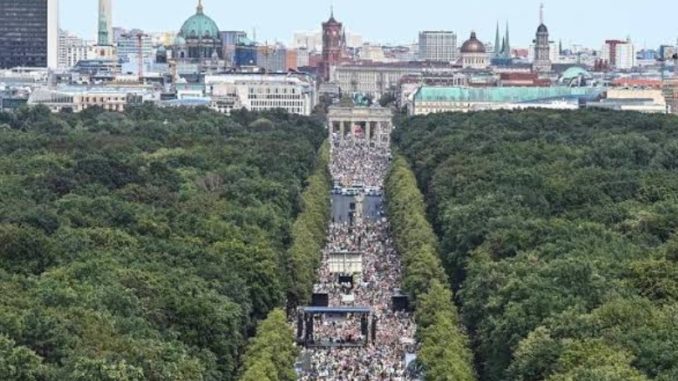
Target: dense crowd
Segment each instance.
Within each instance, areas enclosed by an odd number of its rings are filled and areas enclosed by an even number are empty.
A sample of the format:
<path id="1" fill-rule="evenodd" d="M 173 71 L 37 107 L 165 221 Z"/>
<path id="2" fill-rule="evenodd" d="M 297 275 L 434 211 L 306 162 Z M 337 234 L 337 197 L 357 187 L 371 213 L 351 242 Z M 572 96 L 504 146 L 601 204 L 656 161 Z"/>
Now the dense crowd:
<path id="1" fill-rule="evenodd" d="M 390 150 L 386 147 L 370 147 L 364 141 L 348 139 L 343 141 L 334 140 L 332 146 L 332 154 L 330 168 L 333 179 L 343 187 L 353 187 L 357 185 L 372 188 L 382 188 L 391 160 Z"/>
<path id="2" fill-rule="evenodd" d="M 308 359 L 299 380 L 347 381 L 360 380 L 406 380 L 405 354 L 414 352 L 415 323 L 410 313 L 392 311 L 392 297 L 400 285 L 402 279 L 400 258 L 389 234 L 389 224 L 385 218 L 377 219 L 358 219 L 353 226 L 343 223 L 332 223 L 329 228 L 327 245 L 323 253 L 323 263 L 318 272 L 318 279 L 314 292 L 328 294 L 330 307 L 366 307 L 372 310 L 369 321 L 376 320 L 376 338 L 374 342 L 362 332 L 360 316 L 351 316 L 346 318 L 328 317 L 317 317 L 314 326 L 314 338 L 316 343 L 351 344 L 367 341 L 365 346 L 349 347 L 339 345 L 305 349 L 300 357 Z M 341 144 L 336 142 L 333 148 L 331 169 L 333 177 L 344 185 L 360 180 L 367 187 L 382 188 L 389 162 L 389 152 L 384 149 L 376 149 L 345 142 Z M 352 280 L 339 283 L 339 274 L 332 273 L 329 264 L 330 254 L 339 252 L 358 252 L 362 254 L 362 273 L 353 274 Z"/>

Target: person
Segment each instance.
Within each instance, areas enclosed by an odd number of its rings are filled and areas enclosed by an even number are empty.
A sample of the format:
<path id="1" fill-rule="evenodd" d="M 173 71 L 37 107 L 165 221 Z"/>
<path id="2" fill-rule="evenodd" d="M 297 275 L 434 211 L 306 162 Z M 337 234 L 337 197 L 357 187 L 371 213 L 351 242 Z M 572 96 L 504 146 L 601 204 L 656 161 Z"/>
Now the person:
<path id="1" fill-rule="evenodd" d="M 395 289 L 399 289 L 402 282 L 401 261 L 390 235 L 390 228 L 387 218 L 362 220 L 352 225 L 343 221 L 333 221 L 329 226 L 327 243 L 322 253 L 323 260 L 317 272 L 317 282 L 314 286 L 314 292 L 328 293 L 330 306 L 344 306 L 344 300 L 352 300 L 351 304 L 355 306 L 370 307 L 378 322 L 376 341 L 360 347 L 345 347 L 341 345 L 332 345 L 325 348 L 307 348 L 302 350 L 302 358 L 310 358 L 310 366 L 299 375 L 301 380 L 335 380 L 339 381 L 368 380 L 405 380 L 405 368 L 403 359 L 406 353 L 413 350 L 410 343 L 414 343 L 416 325 L 412 314 L 405 312 L 392 312 L 391 301 Z M 362 186 L 381 196 L 384 182 L 391 161 L 389 147 L 371 147 L 350 139 L 340 142 L 336 136 L 332 140 L 330 171 L 335 182 L 342 187 Z M 344 319 L 334 320 L 319 318 L 318 324 L 314 324 L 314 335 L 316 342 L 332 344 L 350 344 L 366 341 L 360 329 L 360 317 L 349 316 Z M 330 255 L 339 252 L 361 252 L 362 273 L 355 274 L 352 284 L 340 284 L 338 275 L 330 270 Z M 377 215 L 385 215 L 380 208 Z"/>

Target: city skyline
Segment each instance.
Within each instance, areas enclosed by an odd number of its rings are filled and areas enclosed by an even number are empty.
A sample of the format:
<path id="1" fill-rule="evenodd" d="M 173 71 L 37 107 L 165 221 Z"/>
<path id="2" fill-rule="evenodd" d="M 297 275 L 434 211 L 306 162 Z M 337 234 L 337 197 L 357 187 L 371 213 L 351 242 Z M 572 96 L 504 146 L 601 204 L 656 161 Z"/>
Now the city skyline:
<path id="1" fill-rule="evenodd" d="M 421 0 L 416 8 L 404 10 L 399 7 L 384 8 L 381 3 L 353 0 L 334 1 L 335 15 L 349 31 L 363 35 L 367 41 L 389 44 L 403 44 L 416 42 L 420 30 L 453 30 L 463 42 L 473 29 L 484 42 L 492 42 L 497 21 L 501 24 L 508 22 L 511 28 L 512 40 L 515 47 L 526 47 L 530 45 L 539 22 L 539 0 L 514 1 L 509 4 L 497 1 L 475 1 L 452 6 L 438 4 L 433 0 Z M 613 1 L 585 2 L 581 0 L 571 0 L 567 2 L 545 2 L 545 21 L 551 32 L 551 38 L 556 41 L 562 40 L 566 46 L 573 44 L 598 49 L 609 38 L 625 39 L 629 35 L 638 48 L 656 49 L 660 44 L 675 44 L 678 33 L 670 16 L 678 11 L 678 4 L 657 0 L 644 1 L 642 6 L 620 6 Z M 243 30 L 250 34 L 256 28 L 257 40 L 261 41 L 289 43 L 295 31 L 320 30 L 320 23 L 329 17 L 331 1 L 296 0 L 297 7 L 290 7 L 289 2 L 266 2 L 265 8 L 259 3 L 226 3 L 215 0 L 204 0 L 205 12 L 215 20 L 221 30 Z M 196 11 L 197 0 L 149 0 L 142 2 L 127 0 L 113 0 L 113 25 L 117 27 L 138 28 L 151 32 L 178 31 L 186 17 Z M 78 0 L 61 0 L 61 28 L 78 34 L 87 39 L 96 39 L 97 1 L 91 1 L 84 5 Z M 431 11 L 436 7 L 449 8 L 450 12 Z M 374 21 L 374 14 L 383 14 L 382 19 Z M 147 17 L 155 11 L 158 17 Z"/>

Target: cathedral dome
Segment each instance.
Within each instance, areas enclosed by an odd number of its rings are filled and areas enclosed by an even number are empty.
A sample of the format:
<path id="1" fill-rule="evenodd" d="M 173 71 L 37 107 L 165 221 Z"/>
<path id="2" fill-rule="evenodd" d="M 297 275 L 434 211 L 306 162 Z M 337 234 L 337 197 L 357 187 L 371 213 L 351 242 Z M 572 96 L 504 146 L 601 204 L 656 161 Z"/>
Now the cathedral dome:
<path id="1" fill-rule="evenodd" d="M 173 44 L 176 46 L 182 46 L 186 45 L 186 41 L 181 35 L 177 35 L 175 39 Z"/>
<path id="2" fill-rule="evenodd" d="M 537 33 L 548 33 L 548 29 L 544 23 L 540 24 L 538 28 Z"/>
<path id="3" fill-rule="evenodd" d="M 220 39 L 220 32 L 218 26 L 211 18 L 204 14 L 203 10 L 202 1 L 200 1 L 198 5 L 196 14 L 187 19 L 181 28 L 179 35 L 185 39 L 201 39 L 210 38 L 216 40 Z"/>
<path id="4" fill-rule="evenodd" d="M 461 53 L 486 53 L 486 49 L 483 43 L 477 39 L 475 32 L 472 32 L 470 39 L 465 42 L 464 43 L 461 48 Z"/>

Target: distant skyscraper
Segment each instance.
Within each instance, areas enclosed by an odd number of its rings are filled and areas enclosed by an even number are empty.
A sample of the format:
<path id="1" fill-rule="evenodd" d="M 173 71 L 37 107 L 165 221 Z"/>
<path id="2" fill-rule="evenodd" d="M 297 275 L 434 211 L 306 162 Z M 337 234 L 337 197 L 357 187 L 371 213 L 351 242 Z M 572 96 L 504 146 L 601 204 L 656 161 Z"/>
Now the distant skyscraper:
<path id="1" fill-rule="evenodd" d="M 79 61 L 89 59 L 93 54 L 92 45 L 78 36 L 63 30 L 60 30 L 59 34 L 58 65 L 59 68 L 70 68 L 76 65 Z"/>
<path id="2" fill-rule="evenodd" d="M 20 66 L 57 68 L 58 63 L 58 40 L 59 36 L 58 19 L 58 0 L 0 0 L 0 68 L 10 68 Z"/>
<path id="3" fill-rule="evenodd" d="M 281 43 L 276 45 L 264 45 L 257 48 L 256 58 L 257 66 L 267 72 L 283 72 L 287 71 L 287 49 Z"/>
<path id="4" fill-rule="evenodd" d="M 620 40 L 607 40 L 604 45 L 601 54 L 601 58 L 606 65 L 609 67 L 622 70 L 627 70 L 633 68 L 636 64 L 636 54 L 634 46 L 629 37 L 626 41 Z"/>
<path id="5" fill-rule="evenodd" d="M 129 61 L 133 56 L 136 61 L 139 54 L 139 44 L 141 41 L 141 52 L 143 56 L 143 60 L 146 62 L 152 61 L 154 56 L 153 43 L 151 36 L 138 29 L 132 29 L 115 40 L 116 51 L 117 57 L 125 61 Z"/>
<path id="6" fill-rule="evenodd" d="M 112 9 L 111 0 L 99 0 L 98 34 L 98 46 L 109 46 L 113 45 L 113 38 L 112 15 Z"/>
<path id="7" fill-rule="evenodd" d="M 233 66 L 235 63 L 235 54 L 236 46 L 239 42 L 247 37 L 247 33 L 243 31 L 221 31 L 221 36 L 223 47 L 223 55 L 226 62 L 227 66 Z"/>
<path id="8" fill-rule="evenodd" d="M 342 23 L 338 22 L 334 17 L 333 10 L 331 13 L 330 19 L 322 24 L 323 41 L 323 45 L 321 69 L 322 76 L 325 81 L 329 81 L 330 77 L 330 69 L 341 61 L 345 47 L 345 36 Z"/>
<path id="9" fill-rule="evenodd" d="M 457 50 L 457 35 L 450 31 L 424 31 L 419 33 L 419 59 L 427 61 L 432 61 L 447 62 L 456 61 L 458 57 Z"/>
<path id="10" fill-rule="evenodd" d="M 540 24 L 536 33 L 535 46 L 535 53 L 534 57 L 533 70 L 541 73 L 550 72 L 552 69 L 552 63 L 550 53 L 551 48 L 549 38 L 549 33 L 548 29 L 544 23 L 543 3 L 540 8 Z"/>

